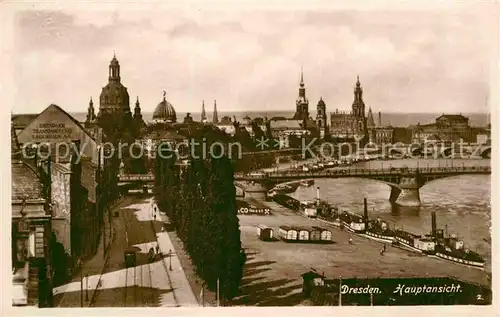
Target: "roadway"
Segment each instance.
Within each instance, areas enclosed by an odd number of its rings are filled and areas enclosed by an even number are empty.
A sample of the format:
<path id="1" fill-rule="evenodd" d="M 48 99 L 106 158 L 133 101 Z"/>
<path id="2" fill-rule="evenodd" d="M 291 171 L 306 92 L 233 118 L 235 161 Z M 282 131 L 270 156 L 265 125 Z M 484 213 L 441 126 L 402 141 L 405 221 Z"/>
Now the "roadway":
<path id="1" fill-rule="evenodd" d="M 170 258 L 175 256 L 175 251 L 171 245 L 167 233 L 160 232 L 162 223 L 154 218 L 152 209 L 151 200 L 137 197 L 133 203 L 119 210 L 118 216 L 113 218 L 113 224 L 115 231 L 115 236 L 109 248 L 109 257 L 106 263 L 93 299 L 90 306 L 95 307 L 163 307 L 198 306 L 191 289 L 182 282 L 175 281 L 182 279 L 183 272 L 177 262 Z M 136 250 L 136 266 L 125 268 L 124 252 L 131 249 Z M 149 262 L 148 252 L 151 248 L 155 249 L 158 244 L 161 250 L 153 262 Z M 168 265 L 174 261 L 177 271 L 170 271 Z M 157 238 L 157 233 L 163 236 Z"/>

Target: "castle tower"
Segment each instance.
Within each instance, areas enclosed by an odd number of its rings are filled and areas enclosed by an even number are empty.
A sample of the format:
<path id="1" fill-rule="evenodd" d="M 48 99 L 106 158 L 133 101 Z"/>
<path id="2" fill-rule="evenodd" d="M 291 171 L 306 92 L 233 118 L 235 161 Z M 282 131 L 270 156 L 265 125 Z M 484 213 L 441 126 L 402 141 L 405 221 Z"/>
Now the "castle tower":
<path id="1" fill-rule="evenodd" d="M 317 127 L 320 132 L 320 137 L 324 137 L 326 127 L 327 123 L 326 109 L 326 105 L 322 98 L 321 96 L 317 106 L 317 114 L 316 119 Z"/>
<path id="2" fill-rule="evenodd" d="M 204 101 L 203 99 L 202 104 L 201 118 L 201 122 L 203 123 L 206 123 L 207 121 L 205 108 Z"/>
<path id="3" fill-rule="evenodd" d="M 309 117 L 308 105 L 309 105 L 308 99 L 306 97 L 306 91 L 303 78 L 303 70 L 301 70 L 301 77 L 299 87 L 299 92 L 298 96 L 296 100 L 296 112 L 293 118 L 293 119 L 298 120 L 307 120 Z"/>
<path id="4" fill-rule="evenodd" d="M 219 123 L 218 118 L 217 107 L 216 100 L 214 100 L 214 104 L 213 117 L 213 122 L 214 124 L 218 124 Z"/>

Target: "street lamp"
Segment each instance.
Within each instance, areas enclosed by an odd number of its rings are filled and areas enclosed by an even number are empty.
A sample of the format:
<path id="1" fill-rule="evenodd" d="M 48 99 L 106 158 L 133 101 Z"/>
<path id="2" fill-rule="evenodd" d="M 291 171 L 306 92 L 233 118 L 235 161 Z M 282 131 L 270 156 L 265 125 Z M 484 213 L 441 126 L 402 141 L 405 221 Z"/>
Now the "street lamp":
<path id="1" fill-rule="evenodd" d="M 80 271 L 80 279 L 81 277 L 80 286 L 80 303 L 82 308 L 83 306 L 83 263 L 81 259 L 80 258 L 78 264 Z"/>
<path id="2" fill-rule="evenodd" d="M 172 271 L 172 261 L 171 263 L 172 259 L 172 251 L 173 250 L 169 249 L 169 254 L 168 252 L 169 256 L 169 270 Z"/>
<path id="3" fill-rule="evenodd" d="M 85 300 L 87 301 L 89 300 L 88 295 L 88 287 L 89 289 L 88 284 L 88 279 L 89 277 L 87 273 L 86 275 L 86 291 Z"/>

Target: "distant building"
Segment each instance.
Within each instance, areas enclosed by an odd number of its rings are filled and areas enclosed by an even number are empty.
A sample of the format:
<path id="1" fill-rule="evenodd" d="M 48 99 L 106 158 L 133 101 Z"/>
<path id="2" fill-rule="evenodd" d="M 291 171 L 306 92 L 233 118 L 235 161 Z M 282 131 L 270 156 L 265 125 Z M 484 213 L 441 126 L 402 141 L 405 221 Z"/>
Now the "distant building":
<path id="1" fill-rule="evenodd" d="M 289 148 L 291 145 L 291 138 L 296 137 L 294 138 L 299 138 L 310 134 L 310 131 L 306 129 L 296 120 L 279 120 L 277 121 L 271 120 L 269 125 L 270 125 L 272 136 L 279 141 L 279 148 Z"/>
<path id="2" fill-rule="evenodd" d="M 236 133 L 236 129 L 235 128 L 234 123 L 232 120 L 229 116 L 226 116 L 222 117 L 220 122 L 216 125 L 219 129 L 223 131 L 227 134 L 232 136 Z"/>
<path id="3" fill-rule="evenodd" d="M 391 125 L 384 126 L 382 125 L 381 112 L 378 113 L 378 124 L 375 124 L 371 108 L 369 108 L 367 119 L 367 125 L 369 141 L 371 143 L 379 145 L 388 144 L 392 144 L 394 141 L 394 129 Z"/>
<path id="4" fill-rule="evenodd" d="M 338 109 L 333 113 L 330 114 L 330 132 L 332 137 L 343 138 L 353 138 L 356 140 L 361 140 L 367 138 L 367 119 L 365 115 L 365 105 L 362 97 L 363 92 L 358 76 L 354 91 L 354 99 L 351 111 L 349 112 L 339 112 Z"/>
<path id="5" fill-rule="evenodd" d="M 435 123 L 422 125 L 418 124 L 413 128 L 412 135 L 412 143 L 439 142 L 458 142 L 461 140 L 464 142 L 475 142 L 476 140 L 473 131 L 469 125 L 469 119 L 460 114 L 458 115 L 448 115 L 444 114 L 436 118 Z"/>

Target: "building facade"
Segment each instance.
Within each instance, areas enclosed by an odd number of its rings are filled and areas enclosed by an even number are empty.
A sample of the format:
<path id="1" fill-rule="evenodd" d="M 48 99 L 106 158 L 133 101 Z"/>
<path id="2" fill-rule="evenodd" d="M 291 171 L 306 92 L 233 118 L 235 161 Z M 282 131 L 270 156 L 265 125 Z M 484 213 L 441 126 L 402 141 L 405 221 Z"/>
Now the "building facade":
<path id="1" fill-rule="evenodd" d="M 37 168 L 37 163 L 30 164 L 13 158 L 12 165 L 12 189 L 11 196 L 12 206 L 11 239 L 12 243 L 13 301 L 13 306 L 29 306 L 52 307 L 52 282 L 53 276 L 50 239 L 52 230 L 51 225 L 50 192 L 50 180 L 42 175 Z"/>
<path id="2" fill-rule="evenodd" d="M 37 155 L 41 157 L 50 157 L 50 165 L 39 160 L 40 167 L 51 181 L 51 188 L 49 197 L 52 204 L 52 211 L 50 243 L 53 248 L 54 266 L 54 284 L 61 284 L 70 276 L 78 261 L 83 260 L 95 254 L 99 242 L 101 225 L 103 221 L 103 212 L 98 210 L 97 188 L 98 166 L 101 162 L 100 155 L 100 145 L 81 124 L 61 108 L 55 105 L 50 105 L 31 122 L 17 137 L 19 146 L 38 152 L 26 158 L 36 159 Z M 98 127 L 91 127 L 98 130 Z"/>
<path id="3" fill-rule="evenodd" d="M 435 123 L 421 125 L 419 122 L 412 130 L 412 143 L 439 142 L 449 143 L 462 141 L 466 143 L 476 142 L 476 135 L 473 130 L 469 125 L 469 119 L 460 114 L 456 115 L 444 114 L 435 119 Z"/>
<path id="4" fill-rule="evenodd" d="M 374 120 L 373 115 L 371 108 L 369 108 L 367 118 L 367 122 L 368 138 L 370 143 L 379 145 L 390 144 L 394 143 L 395 139 L 394 132 L 394 128 L 390 125 L 382 125 L 381 112 L 378 112 L 378 122 L 376 125 Z"/>

